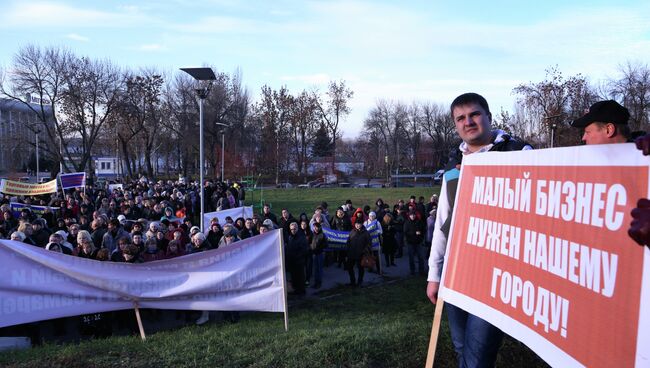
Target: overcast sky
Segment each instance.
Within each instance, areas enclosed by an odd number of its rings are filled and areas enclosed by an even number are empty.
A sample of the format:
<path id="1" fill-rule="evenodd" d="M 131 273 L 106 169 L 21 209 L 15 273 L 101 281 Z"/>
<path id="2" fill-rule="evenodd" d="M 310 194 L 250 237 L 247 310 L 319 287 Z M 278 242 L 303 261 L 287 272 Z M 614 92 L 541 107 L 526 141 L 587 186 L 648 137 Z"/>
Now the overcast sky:
<path id="1" fill-rule="evenodd" d="M 285 85 L 293 92 L 314 88 L 324 91 L 328 80 L 345 80 L 355 93 L 351 106 L 353 111 L 342 127 L 346 137 L 356 136 L 362 128 L 363 120 L 379 98 L 403 101 L 433 101 L 447 104 L 460 93 L 472 91 L 484 94 L 494 111 L 512 110 L 515 100 L 511 90 L 520 83 L 543 80 L 545 69 L 556 64 L 565 75 L 582 73 L 595 83 L 617 75 L 618 66 L 628 61 L 650 63 L 650 1 L 473 1 L 469 2 L 449 1 L 236 1 L 227 0 L 123 1 L 0 1 L 0 65 L 8 67 L 15 52 L 23 45 L 66 46 L 78 55 L 109 59 L 121 66 L 137 68 L 153 66 L 170 73 L 181 67 L 212 65 L 219 71 L 232 72 L 239 68 L 250 94 L 256 99 L 264 83 L 275 89 Z"/>

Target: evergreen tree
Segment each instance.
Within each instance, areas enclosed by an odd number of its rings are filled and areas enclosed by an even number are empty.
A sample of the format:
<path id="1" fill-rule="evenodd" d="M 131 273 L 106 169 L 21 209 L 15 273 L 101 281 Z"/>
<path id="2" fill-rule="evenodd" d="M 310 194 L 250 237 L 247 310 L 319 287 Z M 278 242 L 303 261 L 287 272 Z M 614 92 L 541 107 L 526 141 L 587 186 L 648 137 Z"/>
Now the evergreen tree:
<path id="1" fill-rule="evenodd" d="M 332 155 L 333 148 L 333 144 L 330 138 L 325 124 L 321 123 L 319 129 L 316 131 L 312 148 L 312 157 L 328 157 Z"/>

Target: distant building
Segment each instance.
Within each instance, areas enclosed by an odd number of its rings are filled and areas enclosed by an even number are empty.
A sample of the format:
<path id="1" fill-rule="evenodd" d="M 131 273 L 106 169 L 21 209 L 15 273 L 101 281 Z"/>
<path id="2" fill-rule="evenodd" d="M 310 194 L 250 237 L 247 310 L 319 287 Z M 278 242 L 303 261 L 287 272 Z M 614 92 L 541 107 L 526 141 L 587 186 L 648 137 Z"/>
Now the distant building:
<path id="1" fill-rule="evenodd" d="M 113 179 L 119 176 L 118 166 L 118 161 L 116 157 L 94 157 L 95 174 L 97 178 L 102 178 Z"/>
<path id="2" fill-rule="evenodd" d="M 364 171 L 364 161 L 351 157 L 337 157 L 334 167 L 337 172 L 341 172 L 347 175 L 351 175 L 360 172 Z M 332 165 L 332 157 L 318 157 L 310 159 L 312 160 L 307 166 L 307 172 L 309 175 L 313 175 L 325 172 L 330 172 Z"/>
<path id="3" fill-rule="evenodd" d="M 36 136 L 35 131 L 39 128 L 43 130 L 37 114 L 26 105 L 24 103 L 10 99 L 0 98 L 0 172 L 6 172 L 23 171 L 27 166 L 31 156 L 35 154 L 35 144 Z M 45 134 L 41 134 L 39 138 L 41 144 L 46 145 L 47 143 Z M 40 109 L 40 105 L 35 104 L 31 105 L 36 109 Z M 52 109 L 48 106 L 45 106 L 46 113 Z M 54 124 L 53 119 L 50 123 Z"/>

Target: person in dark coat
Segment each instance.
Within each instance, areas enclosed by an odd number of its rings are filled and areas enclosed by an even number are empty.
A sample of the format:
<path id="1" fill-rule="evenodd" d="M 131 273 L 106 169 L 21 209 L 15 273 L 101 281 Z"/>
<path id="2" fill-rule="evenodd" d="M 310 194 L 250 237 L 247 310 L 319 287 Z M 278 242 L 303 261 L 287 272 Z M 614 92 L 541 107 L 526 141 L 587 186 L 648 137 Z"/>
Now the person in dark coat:
<path id="1" fill-rule="evenodd" d="M 293 288 L 292 294 L 297 295 L 305 295 L 305 257 L 308 252 L 308 245 L 305 234 L 300 230 L 297 222 L 292 222 L 289 226 L 290 231 L 287 240 L 285 248 L 285 259 L 288 271 L 290 275 Z"/>
<path id="2" fill-rule="evenodd" d="M 255 227 L 251 218 L 247 218 L 244 223 L 244 227 L 240 232 L 239 236 L 241 240 L 258 235 L 258 232 Z"/>
<path id="3" fill-rule="evenodd" d="M 422 245 L 425 237 L 426 230 L 421 221 L 417 217 L 416 210 L 412 209 L 408 211 L 408 215 L 404 223 L 404 237 L 405 245 L 407 248 L 409 259 L 410 274 L 415 276 L 415 257 L 417 257 L 418 265 L 418 271 L 421 275 L 425 275 L 424 256 L 424 250 Z"/>
<path id="4" fill-rule="evenodd" d="M 397 250 L 396 229 L 397 223 L 393 219 L 393 215 L 387 212 L 383 217 L 381 222 L 382 230 L 383 243 L 382 244 L 382 252 L 384 255 L 386 267 L 392 266 L 396 266 L 395 262 L 395 254 Z"/>
<path id="5" fill-rule="evenodd" d="M 278 220 L 275 214 L 273 214 L 270 210 L 270 205 L 268 204 L 264 204 L 263 209 L 262 219 L 269 219 L 273 222 L 276 227 L 278 223 Z"/>
<path id="6" fill-rule="evenodd" d="M 361 265 L 362 256 L 371 254 L 371 244 L 372 240 L 370 235 L 363 225 L 363 217 L 357 217 L 354 226 L 349 235 L 347 242 L 347 257 L 346 268 L 348 271 L 350 279 L 350 286 L 362 286 L 364 274 L 364 269 Z M 358 278 L 355 280 L 354 267 L 356 265 L 358 269 Z"/>
<path id="7" fill-rule="evenodd" d="M 32 222 L 32 226 L 33 230 L 32 237 L 36 243 L 40 247 L 44 247 L 48 242 L 51 232 L 47 230 L 45 220 L 38 218 Z"/>
<path id="8" fill-rule="evenodd" d="M 208 241 L 212 244 L 219 244 L 220 241 L 223 235 L 223 231 L 219 223 L 216 222 L 211 224 L 210 229 L 207 236 Z"/>
<path id="9" fill-rule="evenodd" d="M 283 229 L 285 235 L 289 233 L 290 231 L 289 227 L 290 223 L 294 222 L 298 222 L 297 221 L 289 211 L 285 208 L 284 207 L 281 211 L 281 217 L 277 220 L 277 224 L 279 228 Z"/>
<path id="10" fill-rule="evenodd" d="M 316 222 L 312 228 L 312 238 L 310 244 L 311 253 L 312 253 L 313 262 L 314 284 L 311 286 L 316 289 L 320 288 L 322 284 L 323 269 L 324 257 L 324 250 L 327 246 L 327 240 L 325 236 L 322 231 L 322 227 L 320 223 Z"/>
<path id="11" fill-rule="evenodd" d="M 344 231 L 348 232 L 352 230 L 352 224 L 349 217 L 341 206 L 336 211 L 336 213 L 330 224 L 333 230 Z M 338 263 L 338 267 L 341 267 L 345 261 L 346 257 L 346 250 L 341 250 L 336 252 L 336 255 Z"/>

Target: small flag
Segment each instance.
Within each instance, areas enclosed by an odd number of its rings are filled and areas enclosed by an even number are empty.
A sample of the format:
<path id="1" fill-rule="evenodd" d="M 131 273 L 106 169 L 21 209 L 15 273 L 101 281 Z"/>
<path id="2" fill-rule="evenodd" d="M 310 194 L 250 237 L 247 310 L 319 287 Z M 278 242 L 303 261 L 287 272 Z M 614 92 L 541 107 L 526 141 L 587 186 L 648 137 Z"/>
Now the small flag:
<path id="1" fill-rule="evenodd" d="M 77 172 L 79 173 L 61 174 L 60 177 L 61 185 L 62 189 L 66 189 L 80 187 L 85 187 L 86 177 L 86 172 Z"/>

